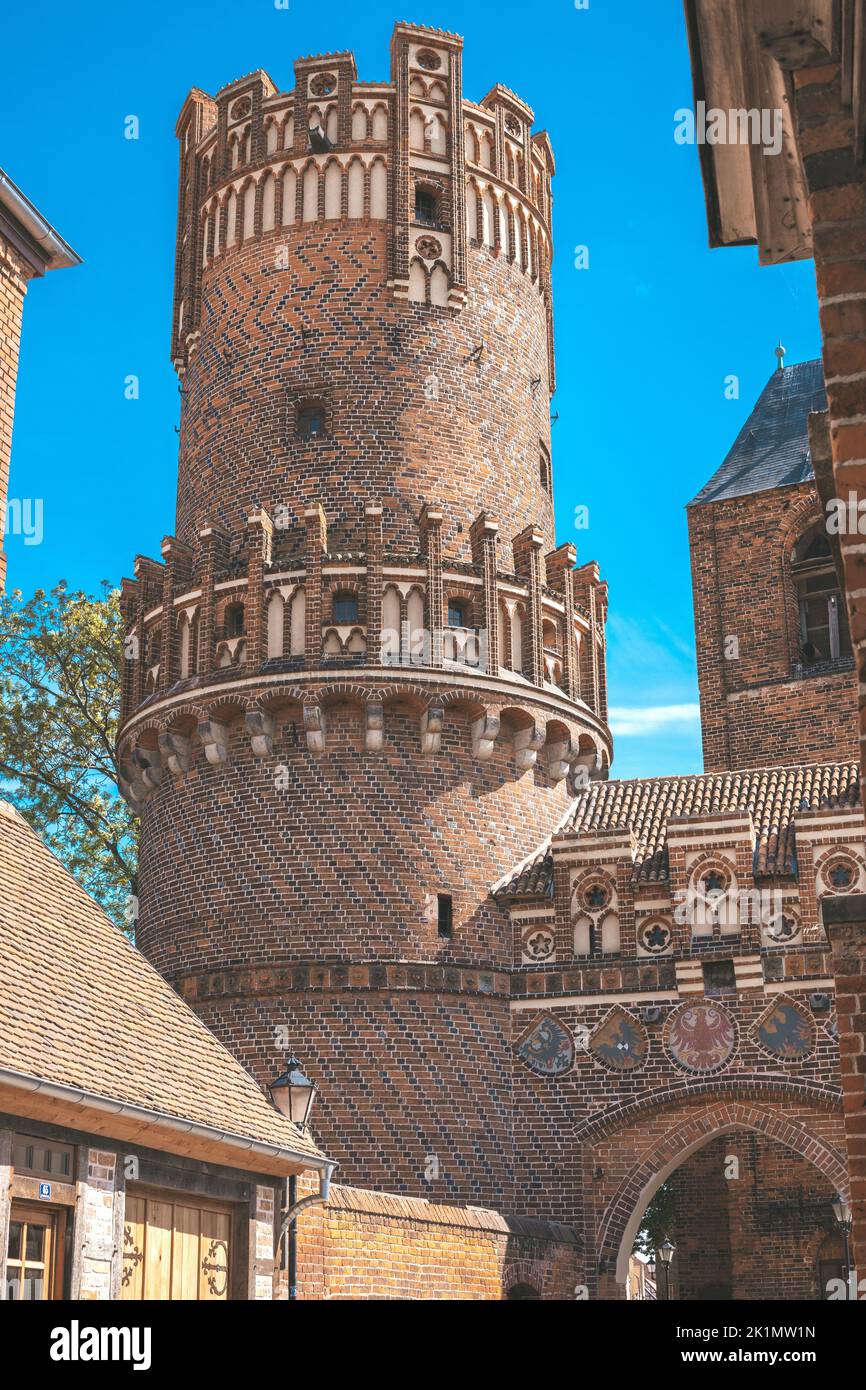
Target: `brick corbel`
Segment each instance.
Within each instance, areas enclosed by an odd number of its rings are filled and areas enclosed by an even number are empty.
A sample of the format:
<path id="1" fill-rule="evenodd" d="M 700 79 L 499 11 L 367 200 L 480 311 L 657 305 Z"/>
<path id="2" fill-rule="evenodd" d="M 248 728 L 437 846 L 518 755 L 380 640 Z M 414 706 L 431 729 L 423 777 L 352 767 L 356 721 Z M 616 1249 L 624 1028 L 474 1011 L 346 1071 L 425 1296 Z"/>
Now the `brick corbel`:
<path id="1" fill-rule="evenodd" d="M 272 757 L 275 732 L 275 725 L 273 717 L 263 710 L 250 710 L 245 714 L 245 724 L 250 738 L 253 755 L 258 758 Z"/>
<path id="2" fill-rule="evenodd" d="M 158 746 L 164 763 L 175 778 L 190 770 L 194 761 L 194 752 L 189 738 L 174 731 L 161 731 L 158 736 Z"/>
<path id="3" fill-rule="evenodd" d="M 500 719 L 496 716 L 483 714 L 471 724 L 472 753 L 478 761 L 488 761 L 493 755 L 495 744 L 500 728 Z"/>
<path id="4" fill-rule="evenodd" d="M 367 700 L 365 704 L 365 746 L 368 751 L 373 752 L 382 750 L 384 739 L 384 703 L 380 700 Z"/>
<path id="5" fill-rule="evenodd" d="M 208 763 L 217 766 L 227 764 L 230 759 L 230 747 L 229 730 L 227 725 L 215 719 L 199 722 L 198 729 L 198 735 L 202 743 Z"/>
<path id="6" fill-rule="evenodd" d="M 303 708 L 303 717 L 306 741 L 309 752 L 317 756 L 324 753 L 326 744 L 326 728 L 324 711 L 319 704 L 306 704 Z"/>
<path id="7" fill-rule="evenodd" d="M 424 712 L 421 717 L 420 726 L 421 748 L 422 754 L 438 754 L 441 749 L 441 742 L 444 719 L 444 711 L 441 705 L 431 704 Z"/>

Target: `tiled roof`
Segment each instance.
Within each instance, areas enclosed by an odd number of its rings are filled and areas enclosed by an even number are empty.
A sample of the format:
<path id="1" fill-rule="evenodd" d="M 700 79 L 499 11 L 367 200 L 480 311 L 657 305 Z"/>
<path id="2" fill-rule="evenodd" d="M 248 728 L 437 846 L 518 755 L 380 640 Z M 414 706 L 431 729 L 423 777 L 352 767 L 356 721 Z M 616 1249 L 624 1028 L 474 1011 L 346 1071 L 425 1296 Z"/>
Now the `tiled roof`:
<path id="1" fill-rule="evenodd" d="M 836 763 L 786 768 L 770 768 L 688 776 L 593 783 L 576 799 L 560 834 L 569 835 L 593 834 L 622 828 L 631 831 L 637 843 L 633 877 L 638 882 L 663 882 L 669 877 L 666 840 L 668 822 L 676 818 L 727 812 L 750 812 L 755 826 L 754 871 L 757 875 L 796 873 L 794 816 L 799 812 L 830 807 L 846 809 L 860 805 L 860 765 Z M 549 896 L 552 890 L 552 862 L 548 841 L 493 890 L 501 901 Z"/>
<path id="2" fill-rule="evenodd" d="M 241 1138 L 322 1160 L 313 1141 L 279 1114 L 247 1072 L 68 873 L 14 808 L 0 799 L 0 1068 L 73 1088 Z"/>
<path id="3" fill-rule="evenodd" d="M 703 504 L 797 484 L 814 478 L 808 436 L 807 421 L 809 413 L 828 409 L 821 361 L 815 360 L 786 367 L 773 373 L 722 465 L 694 499 L 691 505 Z"/>

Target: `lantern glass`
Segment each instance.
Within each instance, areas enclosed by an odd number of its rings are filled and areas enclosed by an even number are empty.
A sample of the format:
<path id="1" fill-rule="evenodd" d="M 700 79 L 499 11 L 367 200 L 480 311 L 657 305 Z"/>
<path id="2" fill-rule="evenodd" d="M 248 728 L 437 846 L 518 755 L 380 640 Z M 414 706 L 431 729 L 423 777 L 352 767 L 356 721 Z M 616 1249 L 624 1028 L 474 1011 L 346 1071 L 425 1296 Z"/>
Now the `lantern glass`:
<path id="1" fill-rule="evenodd" d="M 837 1196 L 832 1205 L 836 1221 L 842 1226 L 847 1225 L 851 1219 L 851 1211 L 849 1206 L 841 1197 Z"/>
<path id="2" fill-rule="evenodd" d="M 288 1058 L 285 1071 L 269 1087 L 272 1100 L 282 1115 L 302 1129 L 306 1128 L 317 1089 L 314 1083 L 304 1074 L 296 1057 L 293 1055 Z"/>

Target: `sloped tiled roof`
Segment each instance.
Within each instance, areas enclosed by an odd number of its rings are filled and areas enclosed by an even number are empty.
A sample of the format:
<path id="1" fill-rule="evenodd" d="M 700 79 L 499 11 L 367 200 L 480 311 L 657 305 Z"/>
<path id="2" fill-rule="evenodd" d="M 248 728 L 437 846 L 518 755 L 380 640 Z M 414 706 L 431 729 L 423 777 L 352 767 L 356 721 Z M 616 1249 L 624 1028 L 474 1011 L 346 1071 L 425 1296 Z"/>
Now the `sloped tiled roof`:
<path id="1" fill-rule="evenodd" d="M 809 413 L 828 409 L 821 360 L 816 360 L 793 365 L 774 372 L 721 466 L 689 505 L 704 504 L 797 484 L 814 478 L 808 436 L 807 420 Z"/>
<path id="2" fill-rule="evenodd" d="M 576 799 L 561 832 L 565 835 L 591 834 L 623 828 L 631 831 L 637 843 L 633 877 L 638 882 L 664 882 L 669 875 L 666 842 L 668 822 L 676 818 L 727 812 L 750 812 L 755 826 L 754 872 L 759 875 L 796 873 L 795 816 L 799 812 L 824 808 L 854 808 L 860 804 L 860 765 L 835 763 L 784 768 L 770 768 L 678 777 L 593 783 Z M 496 897 L 505 900 L 549 896 L 552 890 L 552 861 L 548 841 L 494 890 Z"/>
<path id="3" fill-rule="evenodd" d="M 238 1137 L 322 1161 L 314 1142 L 279 1114 L 247 1072 L 68 873 L 14 808 L 0 799 L 0 1068 L 85 1092 Z"/>

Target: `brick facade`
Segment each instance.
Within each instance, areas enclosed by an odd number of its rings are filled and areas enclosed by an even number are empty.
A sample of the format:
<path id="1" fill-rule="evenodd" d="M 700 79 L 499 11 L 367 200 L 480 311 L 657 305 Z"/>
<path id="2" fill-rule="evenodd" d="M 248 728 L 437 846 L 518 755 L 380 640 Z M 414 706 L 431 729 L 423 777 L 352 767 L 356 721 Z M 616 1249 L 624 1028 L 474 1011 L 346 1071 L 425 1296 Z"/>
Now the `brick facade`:
<path id="1" fill-rule="evenodd" d="M 7 558 L 3 546 L 4 535 L 22 523 L 11 507 L 7 523 L 11 450 L 24 299 L 30 281 L 51 269 L 80 264 L 80 258 L 62 239 L 6 174 L 0 169 L 0 595 L 5 587 Z M 17 509 L 22 509 L 22 499 L 13 499 Z"/>
<path id="2" fill-rule="evenodd" d="M 682 1165 L 717 1163 L 719 1135 L 749 1145 L 751 1188 L 765 1190 L 781 1145 L 780 1171 L 820 1198 L 848 1190 L 832 968 L 819 908 L 826 898 L 866 889 L 866 847 L 844 670 L 797 673 L 785 565 L 788 543 L 817 506 L 810 482 L 757 498 L 744 565 L 742 510 L 704 509 L 692 526 L 710 776 L 611 784 L 604 662 L 607 591 L 595 565 L 554 544 L 547 404 L 553 377 L 549 283 L 550 147 L 521 100 L 497 86 L 479 106 L 462 100 L 458 39 L 398 24 L 389 84 L 356 84 L 351 54 L 303 60 L 291 95 L 257 72 L 212 97 L 193 91 L 181 114 L 180 213 L 172 350 L 185 395 L 176 531 L 122 588 L 128 635 L 120 757 L 125 792 L 142 817 L 139 944 L 151 960 L 263 1084 L 274 1076 L 286 1038 L 322 1086 L 315 1129 L 348 1186 L 300 1219 L 301 1280 L 306 1297 L 503 1297 L 518 1283 L 547 1297 L 622 1297 L 634 1237 L 652 1193 Z M 737 674 L 722 673 L 712 634 L 733 625 L 741 647 Z M 715 1272 L 747 1285 L 729 1237 Z"/>
<path id="3" fill-rule="evenodd" d="M 422 1200 L 336 1186 L 327 1207 L 315 1209 L 301 1219 L 298 1256 L 301 1297 L 305 1299 L 490 1300 L 519 1296 L 558 1300 L 574 1299 L 584 1279 L 584 1257 L 574 1229 L 552 1222 L 504 1217 L 493 1210 L 435 1205 Z"/>
<path id="4" fill-rule="evenodd" d="M 129 635 L 120 755 L 125 791 L 142 818 L 139 942 L 144 952 L 263 1083 L 276 1074 L 280 1037 L 289 1036 L 322 1087 L 316 1130 L 346 1180 L 440 1203 L 479 1202 L 508 1211 L 516 1181 L 511 1130 L 510 925 L 489 887 L 562 818 L 577 780 L 606 776 L 611 756 L 604 677 L 605 586 L 591 562 L 576 571 L 573 547 L 555 551 L 550 466 L 551 323 L 550 141 L 532 133 L 532 110 L 502 86 L 477 105 L 462 98 L 459 38 L 401 24 L 394 31 L 391 83 L 356 83 L 351 54 L 302 60 L 293 93 L 279 93 L 261 72 L 209 96 L 193 91 L 180 116 L 181 175 L 173 356 L 184 383 L 176 536 L 163 541 L 161 562 L 140 559 L 122 594 Z M 303 410 L 317 412 L 316 434 L 303 435 Z M 335 149 L 315 150 L 321 129 Z"/>
<path id="5" fill-rule="evenodd" d="M 858 757 L 858 729 L 852 658 L 803 663 L 797 593 L 791 569 L 792 548 L 809 527 L 823 517 L 815 483 L 807 482 L 690 507 L 688 513 L 704 761 L 706 771 Z"/>
<path id="6" fill-rule="evenodd" d="M 831 1183 L 812 1163 L 752 1130 L 731 1131 L 692 1155 L 670 1178 L 673 1221 L 671 1236 L 677 1248 L 671 1268 L 670 1296 L 682 1301 L 728 1298 L 735 1300 L 811 1300 L 826 1297 L 827 1278 L 839 1277 L 842 1260 L 842 1241 L 835 1224 L 831 1205 L 836 1195 Z"/>
<path id="7" fill-rule="evenodd" d="M 32 270 L 20 253 L 0 235 L 0 592 L 4 590 L 7 559 L 3 549 L 3 534 L 5 527 L 15 399 L 24 297 Z"/>

